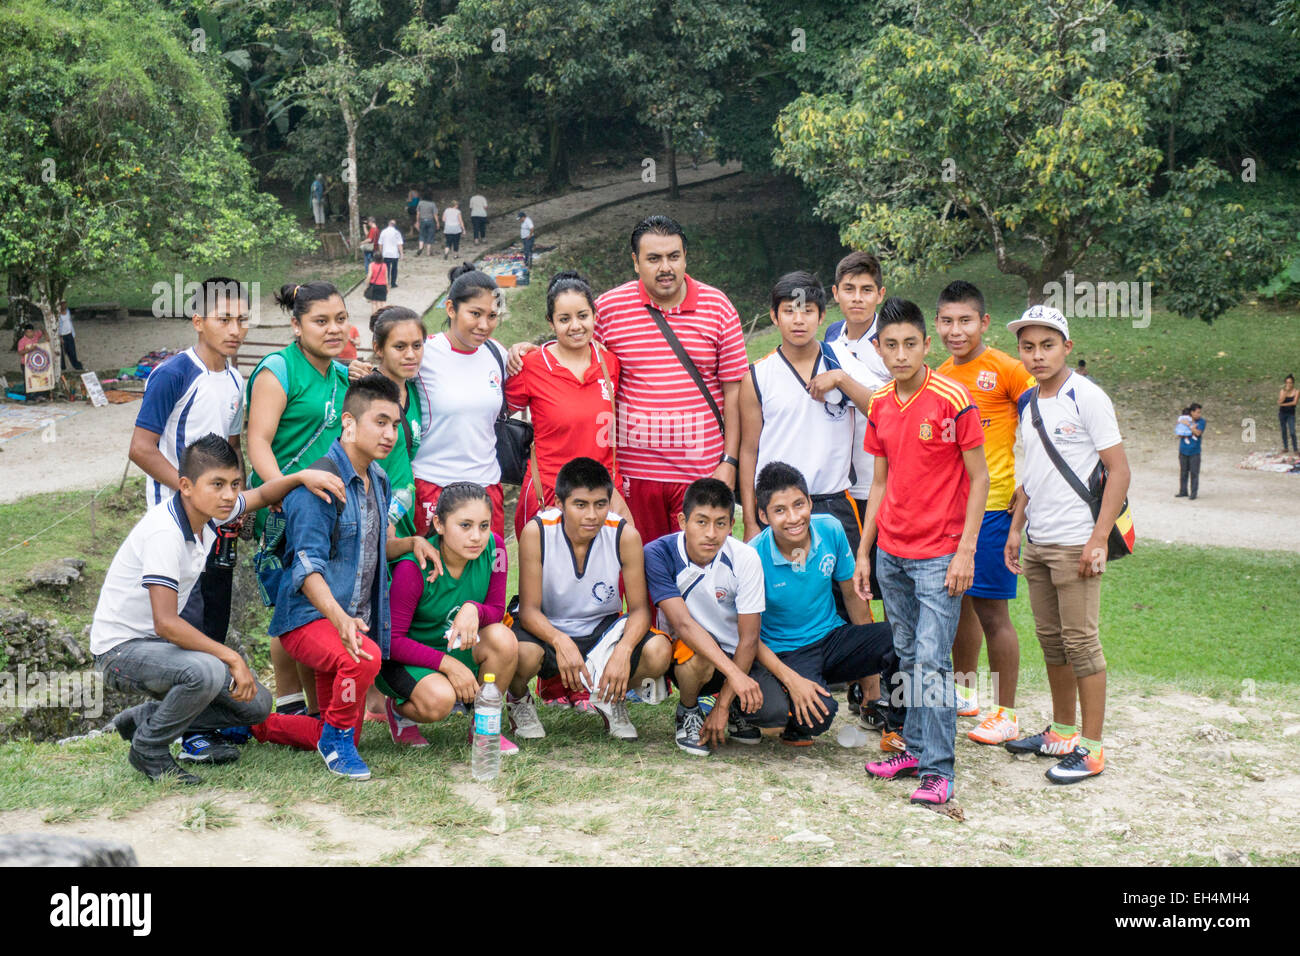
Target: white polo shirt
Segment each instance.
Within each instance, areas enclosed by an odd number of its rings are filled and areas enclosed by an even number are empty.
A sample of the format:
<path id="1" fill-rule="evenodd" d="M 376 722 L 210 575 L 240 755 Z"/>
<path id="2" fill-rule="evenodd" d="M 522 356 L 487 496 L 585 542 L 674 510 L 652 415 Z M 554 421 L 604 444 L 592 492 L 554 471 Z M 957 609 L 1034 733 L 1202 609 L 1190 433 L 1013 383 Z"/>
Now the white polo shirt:
<path id="1" fill-rule="evenodd" d="M 210 370 L 192 347 L 167 359 L 150 373 L 135 425 L 159 435 L 158 447 L 166 460 L 178 470 L 182 452 L 192 443 L 210 433 L 223 437 L 240 436 L 243 423 L 244 378 L 228 360 L 223 370 Z M 170 500 L 173 490 L 146 476 L 145 489 L 147 506 L 151 508 Z"/>
<path id="2" fill-rule="evenodd" d="M 530 217 L 526 217 L 521 221 L 520 228 L 520 233 L 521 239 L 526 238 L 532 235 L 534 228 L 533 222 Z"/>
<path id="3" fill-rule="evenodd" d="M 831 348 L 840 364 L 858 384 L 877 389 L 893 379 L 873 344 L 877 336 L 877 321 L 873 318 L 872 324 L 861 338 L 854 340 L 845 336 L 846 324 L 842 320 L 827 328 L 825 341 Z M 863 447 L 867 423 L 865 414 L 855 415 L 853 454 L 854 480 L 849 489 L 850 497 L 864 501 L 869 495 L 874 469 L 874 457 L 865 451 Z"/>
<path id="4" fill-rule="evenodd" d="M 1024 448 L 1023 486 L 1029 498 L 1027 509 L 1027 533 L 1032 543 L 1073 546 L 1086 544 L 1096 523 L 1089 506 L 1073 489 L 1051 461 L 1033 425 L 1030 401 L 1037 388 L 1024 391 L 1018 402 Z M 1103 390 L 1088 378 L 1071 372 L 1055 396 L 1039 399 L 1039 407 L 1045 429 L 1054 446 L 1084 485 L 1100 460 L 1098 452 L 1122 443 L 1112 402 Z"/>
<path id="5" fill-rule="evenodd" d="M 177 608 L 184 608 L 205 565 L 217 534 L 217 522 L 210 521 L 195 532 L 191 527 L 177 492 L 163 506 L 150 509 L 134 527 L 117 551 L 106 574 L 91 626 L 90 647 L 92 654 L 99 655 L 128 640 L 157 638 L 149 592 L 149 585 L 162 585 L 177 591 Z M 241 494 L 225 524 L 241 516 L 246 505 Z"/>
<path id="6" fill-rule="evenodd" d="M 692 618 L 711 635 L 728 655 L 734 655 L 738 644 L 738 614 L 761 614 L 766 608 L 762 563 L 755 548 L 729 536 L 711 563 L 703 568 L 691 562 L 686 554 L 683 531 L 656 539 L 645 548 L 645 569 L 650 599 L 655 606 L 665 600 L 679 597 L 684 599 Z M 658 627 L 668 631 L 666 619 L 660 612 Z"/>

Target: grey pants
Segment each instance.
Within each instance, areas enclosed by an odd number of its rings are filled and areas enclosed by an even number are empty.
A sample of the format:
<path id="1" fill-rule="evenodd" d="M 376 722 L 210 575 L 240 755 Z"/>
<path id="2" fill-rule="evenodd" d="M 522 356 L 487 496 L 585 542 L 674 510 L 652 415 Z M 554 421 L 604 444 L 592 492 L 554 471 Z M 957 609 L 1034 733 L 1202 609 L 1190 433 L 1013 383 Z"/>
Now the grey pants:
<path id="1" fill-rule="evenodd" d="M 107 687 L 128 693 L 144 693 L 155 699 L 135 707 L 137 728 L 133 740 L 136 751 L 144 757 L 167 755 L 172 741 L 182 733 L 215 731 L 227 727 L 251 725 L 264 721 L 272 710 L 271 692 L 259 683 L 254 698 L 246 702 L 234 701 L 229 692 L 230 675 L 226 665 L 214 656 L 200 651 L 185 650 L 162 638 L 127 640 L 95 658 L 95 665 L 103 672 Z"/>
<path id="2" fill-rule="evenodd" d="M 1187 455 L 1179 453 L 1180 466 L 1179 495 L 1188 495 L 1190 482 L 1190 497 L 1194 498 L 1198 496 L 1199 474 L 1201 459 L 1201 454 Z"/>

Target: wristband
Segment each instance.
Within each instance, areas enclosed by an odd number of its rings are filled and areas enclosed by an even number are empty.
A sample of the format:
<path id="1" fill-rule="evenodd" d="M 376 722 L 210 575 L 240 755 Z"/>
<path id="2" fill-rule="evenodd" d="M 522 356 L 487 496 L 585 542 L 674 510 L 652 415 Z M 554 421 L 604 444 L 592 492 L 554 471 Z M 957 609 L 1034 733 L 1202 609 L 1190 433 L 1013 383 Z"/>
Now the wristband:
<path id="1" fill-rule="evenodd" d="M 739 463 L 737 459 L 724 453 L 720 459 L 720 464 L 727 464 L 738 468 Z"/>

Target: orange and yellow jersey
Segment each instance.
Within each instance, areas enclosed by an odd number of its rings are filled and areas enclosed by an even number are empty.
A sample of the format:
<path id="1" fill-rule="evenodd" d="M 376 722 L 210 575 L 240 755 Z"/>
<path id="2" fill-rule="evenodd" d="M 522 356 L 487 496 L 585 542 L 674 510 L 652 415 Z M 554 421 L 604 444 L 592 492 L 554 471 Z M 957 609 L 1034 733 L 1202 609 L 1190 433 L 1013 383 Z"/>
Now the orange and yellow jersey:
<path id="1" fill-rule="evenodd" d="M 1015 486 L 1015 467 L 1014 448 L 1019 417 L 1017 404 L 1021 395 L 1037 383 L 1020 361 L 995 348 L 987 347 L 977 358 L 959 365 L 950 357 L 939 366 L 939 373 L 964 385 L 978 408 L 985 437 L 984 449 L 990 477 L 990 488 L 985 510 L 1005 510 L 1009 505 Z"/>

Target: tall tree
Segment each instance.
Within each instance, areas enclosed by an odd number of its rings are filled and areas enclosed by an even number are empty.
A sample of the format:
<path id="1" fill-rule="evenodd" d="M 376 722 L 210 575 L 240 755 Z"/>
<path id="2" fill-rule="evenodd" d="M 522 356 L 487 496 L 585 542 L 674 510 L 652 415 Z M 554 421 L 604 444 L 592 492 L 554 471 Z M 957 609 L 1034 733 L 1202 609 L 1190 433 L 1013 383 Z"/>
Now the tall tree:
<path id="1" fill-rule="evenodd" d="M 1132 223 L 1134 209 L 1156 215 L 1149 196 L 1162 153 L 1148 139 L 1151 100 L 1168 77 L 1157 70 L 1160 55 L 1144 18 L 1107 0 L 1066 0 L 1048 5 L 1032 0 L 957 0 L 937 6 L 917 4 L 907 24 L 887 26 L 874 38 L 838 92 L 800 97 L 781 113 L 776 161 L 801 177 L 818 195 L 820 212 L 839 223 L 845 244 L 878 250 L 893 261 L 895 273 L 943 268 L 981 241 L 991 244 L 1000 271 L 1023 278 L 1029 303 L 1044 301 L 1050 284 L 1074 268 L 1096 244 Z M 1174 232 L 1151 237 L 1165 248 L 1175 248 L 1191 225 L 1184 216 L 1160 218 Z M 1211 169 L 1200 165 L 1189 172 L 1184 188 L 1208 186 Z"/>
<path id="2" fill-rule="evenodd" d="M 214 56 L 191 49 L 191 37 L 177 17 L 148 0 L 50 0 L 37 11 L 15 0 L 3 0 L 0 8 L 0 178 L 0 268 L 11 276 L 11 288 L 26 287 L 41 309 L 52 344 L 59 343 L 52 306 L 75 280 L 108 266 L 154 270 L 162 257 L 214 261 L 270 244 L 300 248 L 300 235 L 271 198 L 254 191 L 249 168 L 228 130 L 225 80 Z"/>

